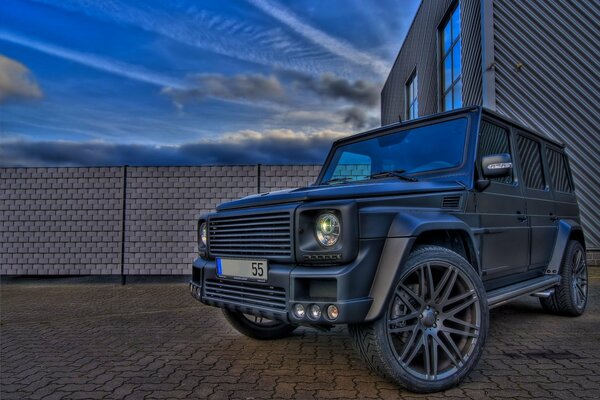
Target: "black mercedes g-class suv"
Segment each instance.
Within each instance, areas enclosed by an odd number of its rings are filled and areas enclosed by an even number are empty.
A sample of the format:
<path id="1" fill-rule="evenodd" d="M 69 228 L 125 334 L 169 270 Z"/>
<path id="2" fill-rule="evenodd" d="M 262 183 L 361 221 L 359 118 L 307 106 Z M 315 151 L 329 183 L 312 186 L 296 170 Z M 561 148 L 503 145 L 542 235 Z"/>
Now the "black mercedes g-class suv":
<path id="1" fill-rule="evenodd" d="M 424 393 L 442 390 L 457 384 L 472 369 L 480 357 L 488 331 L 489 309 L 524 295 L 539 296 L 543 310 L 569 316 L 582 315 L 587 303 L 587 271 L 584 241 L 574 187 L 564 146 L 478 106 L 390 125 L 335 141 L 314 186 L 255 195 L 220 205 L 216 212 L 201 217 L 198 223 L 199 257 L 194 261 L 190 289 L 193 296 L 204 304 L 220 307 L 233 328 L 254 339 L 277 339 L 288 335 L 299 325 L 326 327 L 346 323 L 356 348 L 370 368 L 410 390 Z"/>

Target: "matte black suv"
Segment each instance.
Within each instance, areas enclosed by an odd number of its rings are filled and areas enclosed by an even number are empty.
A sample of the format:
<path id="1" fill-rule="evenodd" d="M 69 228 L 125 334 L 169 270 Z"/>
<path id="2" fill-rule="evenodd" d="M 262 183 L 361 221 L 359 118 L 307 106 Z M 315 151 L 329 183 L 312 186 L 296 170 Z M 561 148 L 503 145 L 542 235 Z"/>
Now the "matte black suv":
<path id="1" fill-rule="evenodd" d="M 414 392 L 433 392 L 456 385 L 473 368 L 480 356 L 488 331 L 489 309 L 526 294 L 539 297 L 544 310 L 568 316 L 582 315 L 587 303 L 587 271 L 584 241 L 572 179 L 564 147 L 483 108 L 468 108 L 375 129 L 335 142 L 315 184 L 309 187 L 255 195 L 220 205 L 216 212 L 199 218 L 199 257 L 195 260 L 190 288 L 193 296 L 204 304 L 221 307 L 227 320 L 240 332 L 255 339 L 277 339 L 290 334 L 299 324 L 322 328 L 347 323 L 356 348 L 370 368 Z"/>

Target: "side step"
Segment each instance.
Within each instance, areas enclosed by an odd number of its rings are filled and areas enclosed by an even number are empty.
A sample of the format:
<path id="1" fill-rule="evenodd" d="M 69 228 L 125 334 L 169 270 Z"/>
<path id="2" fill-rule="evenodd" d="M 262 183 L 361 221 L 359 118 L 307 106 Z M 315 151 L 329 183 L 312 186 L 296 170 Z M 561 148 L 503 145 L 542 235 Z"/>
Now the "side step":
<path id="1" fill-rule="evenodd" d="M 527 295 L 542 292 L 560 283 L 561 275 L 545 275 L 545 276 L 522 282 L 488 292 L 487 296 L 488 300 L 488 305 L 490 309 L 501 305 L 523 295 Z"/>

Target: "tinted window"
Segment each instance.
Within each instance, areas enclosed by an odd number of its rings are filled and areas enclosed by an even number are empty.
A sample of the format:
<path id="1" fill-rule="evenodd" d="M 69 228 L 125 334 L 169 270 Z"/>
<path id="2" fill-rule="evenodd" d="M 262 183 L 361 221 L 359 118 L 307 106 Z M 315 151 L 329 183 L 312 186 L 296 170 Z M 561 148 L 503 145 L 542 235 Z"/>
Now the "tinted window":
<path id="1" fill-rule="evenodd" d="M 324 182 L 335 179 L 342 183 L 344 179 L 353 181 L 369 179 L 370 175 L 385 171 L 403 171 L 408 175 L 457 167 L 463 162 L 466 137 L 467 120 L 463 118 L 433 124 L 404 130 L 343 145 L 337 148 L 327 168 L 322 180 Z"/>
<path id="2" fill-rule="evenodd" d="M 541 159 L 541 147 L 539 142 L 519 135 L 517 139 L 517 145 L 523 173 L 523 179 L 526 187 L 533 189 L 544 190 L 546 187 L 543 171 L 543 167 Z"/>
<path id="3" fill-rule="evenodd" d="M 552 178 L 552 184 L 555 191 L 570 193 L 574 191 L 571 183 L 569 171 L 568 169 L 565 155 L 554 150 L 547 149 L 547 155 L 551 178 Z"/>
<path id="4" fill-rule="evenodd" d="M 482 157 L 488 155 L 506 153 L 511 154 L 509 142 L 509 134 L 506 129 L 486 121 L 482 121 L 479 140 L 479 161 L 481 162 Z M 508 176 L 506 177 L 492 178 L 490 180 L 502 183 L 512 184 L 513 180 L 512 176 Z"/>

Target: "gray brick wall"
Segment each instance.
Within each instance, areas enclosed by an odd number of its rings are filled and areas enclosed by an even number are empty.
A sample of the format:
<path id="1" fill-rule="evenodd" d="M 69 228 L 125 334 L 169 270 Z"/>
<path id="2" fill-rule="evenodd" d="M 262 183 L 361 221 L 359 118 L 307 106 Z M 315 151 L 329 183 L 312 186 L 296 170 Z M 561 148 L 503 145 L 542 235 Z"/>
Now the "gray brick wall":
<path id="1" fill-rule="evenodd" d="M 199 214 L 213 210 L 219 203 L 239 198 L 257 192 L 257 166 L 212 166 L 210 167 L 183 167 L 129 168 L 127 178 L 125 273 L 129 275 L 148 274 L 185 274 L 190 272 L 190 262 L 196 254 L 196 222 Z"/>
<path id="2" fill-rule="evenodd" d="M 108 168 L 0 168 L 0 275 L 36 275 L 119 274 L 121 270 L 121 245 L 123 206 L 123 169 L 118 167 Z M 126 174 L 124 270 L 127 275 L 154 274 L 189 274 L 191 262 L 196 255 L 196 219 L 199 214 L 213 210 L 218 204 L 258 192 L 258 165 L 245 166 L 143 167 L 129 167 Z M 313 182 L 319 170 L 320 166 L 278 166 L 262 165 L 260 169 L 261 191 L 269 191 L 306 185 Z"/>
<path id="3" fill-rule="evenodd" d="M 166 274 L 189 274 L 191 262 L 196 254 L 196 219 L 199 214 L 211 211 L 220 203 L 254 193 L 259 190 L 258 165 L 245 166 L 145 167 L 129 167 L 126 174 L 125 209 L 123 214 L 123 169 L 118 167 L 104 168 L 0 168 L 0 275 L 98 275 L 119 274 L 121 270 L 121 244 L 122 226 L 125 226 L 124 271 L 127 275 Z M 304 186 L 313 183 L 321 167 L 313 165 L 261 165 L 260 170 L 260 192 Z M 588 254 L 589 264 L 600 266 L 600 250 Z"/>
<path id="4" fill-rule="evenodd" d="M 0 274 L 6 275 L 25 274 L 119 274 L 120 265 L 121 199 L 122 177 L 120 168 L 10 168 L 0 170 Z"/>

